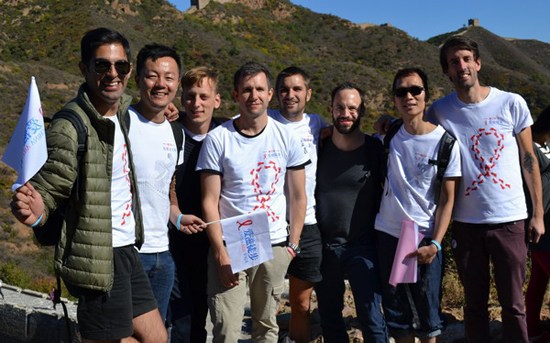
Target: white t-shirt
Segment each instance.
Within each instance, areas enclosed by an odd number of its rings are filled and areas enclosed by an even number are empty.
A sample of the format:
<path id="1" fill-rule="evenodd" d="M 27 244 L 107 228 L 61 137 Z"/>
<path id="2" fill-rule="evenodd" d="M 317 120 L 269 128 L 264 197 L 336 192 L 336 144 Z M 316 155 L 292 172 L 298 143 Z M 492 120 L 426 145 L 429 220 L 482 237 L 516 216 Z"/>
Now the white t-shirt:
<path id="1" fill-rule="evenodd" d="M 456 198 L 453 219 L 461 222 L 483 224 L 493 224 L 525 219 L 527 215 L 526 203 L 523 189 L 519 153 L 516 135 L 533 123 L 527 104 L 521 96 L 491 87 L 488 95 L 481 103 L 467 104 L 461 101 L 455 92 L 435 102 L 428 111 L 427 116 L 430 121 L 440 124 L 458 139 L 460 147 L 463 177 Z"/>
<path id="2" fill-rule="evenodd" d="M 168 233 L 168 227 L 170 204 L 169 191 L 170 185 L 176 166 L 182 163 L 182 156 L 177 157 L 178 152 L 171 125 L 166 119 L 163 123 L 157 123 L 150 121 L 137 112 L 131 106 L 129 113 L 131 123 L 129 129 L 129 137 L 141 204 L 145 240 L 140 250 L 141 253 L 154 253 L 163 252 L 169 250 Z M 183 156 L 183 145 L 180 152 Z"/>
<path id="3" fill-rule="evenodd" d="M 315 215 L 315 191 L 316 181 L 317 159 L 317 154 L 320 130 L 327 125 L 318 114 L 304 114 L 302 121 L 295 122 L 287 120 L 278 110 L 267 110 L 270 117 L 285 125 L 291 129 L 297 134 L 308 151 L 311 163 L 305 167 L 306 181 L 307 211 L 306 209 L 305 225 L 311 225 L 317 223 Z"/>
<path id="4" fill-rule="evenodd" d="M 111 200 L 112 222 L 113 229 L 112 236 L 112 241 L 113 247 L 120 247 L 130 245 L 135 243 L 135 218 L 132 210 L 133 202 L 133 197 L 129 175 L 130 169 L 130 163 L 128 157 L 127 145 L 121 129 L 119 121 L 117 116 L 108 116 L 106 117 L 115 123 L 115 133 L 113 151 L 112 169 L 111 190 Z"/>
<path id="5" fill-rule="evenodd" d="M 401 221 L 407 219 L 412 220 L 418 224 L 419 231 L 428 237 L 432 236 L 434 227 L 436 206 L 435 202 L 435 192 L 438 167 L 428 160 L 437 160 L 440 139 L 446 131 L 441 126 L 437 126 L 432 132 L 422 135 L 412 135 L 402 126 L 390 141 L 390 148 L 388 158 L 388 170 L 380 210 L 376 217 L 375 228 L 380 231 L 387 233 L 395 237 L 399 237 L 401 229 Z M 460 177 L 461 171 L 459 148 L 455 141 L 448 164 L 443 177 Z"/>
<path id="6" fill-rule="evenodd" d="M 194 140 L 198 142 L 201 142 L 206 138 L 207 134 L 198 134 L 194 133 L 185 127 L 184 126 L 184 130 L 185 134 L 192 138 Z"/>
<path id="7" fill-rule="evenodd" d="M 304 165 L 309 161 L 309 157 L 299 138 L 290 129 L 268 117 L 267 125 L 261 133 L 253 137 L 244 136 L 235 129 L 233 120 L 224 123 L 208 133 L 200 152 L 196 170 L 205 170 L 221 174 L 221 194 L 219 206 L 221 219 L 249 213 L 259 209 L 266 209 L 269 218 L 271 242 L 275 244 L 285 241 L 287 236 L 286 207 L 286 198 L 284 192 L 285 177 L 287 169 Z"/>
<path id="8" fill-rule="evenodd" d="M 540 143 L 534 142 L 535 146 L 548 158 L 550 159 L 550 148 L 545 142 L 544 145 L 542 145 L 538 144 Z"/>

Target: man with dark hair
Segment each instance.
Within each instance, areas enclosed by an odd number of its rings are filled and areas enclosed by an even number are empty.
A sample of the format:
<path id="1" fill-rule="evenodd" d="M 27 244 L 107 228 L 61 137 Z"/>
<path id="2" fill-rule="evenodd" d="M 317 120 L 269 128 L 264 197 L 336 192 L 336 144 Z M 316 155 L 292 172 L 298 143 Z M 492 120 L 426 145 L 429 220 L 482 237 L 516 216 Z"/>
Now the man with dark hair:
<path id="1" fill-rule="evenodd" d="M 171 104 L 178 90 L 181 64 L 177 52 L 169 47 L 157 44 L 144 45 L 138 54 L 135 80 L 140 90 L 140 101 L 129 108 L 128 125 L 129 135 L 137 182 L 139 187 L 142 212 L 146 214 L 143 219 L 145 241 L 140 250 L 140 257 L 159 307 L 162 318 L 166 319 L 169 300 L 174 281 L 175 265 L 169 250 L 168 231 L 168 220 L 175 224 L 173 229 L 188 235 L 202 230 L 200 219 L 192 215 L 182 215 L 177 205 L 170 206 L 170 190 L 176 166 L 183 163 L 183 146 L 184 140 L 183 127 L 177 122 L 170 123 L 165 116 L 166 107 Z"/>
<path id="2" fill-rule="evenodd" d="M 492 264 L 496 287 L 502 307 L 503 337 L 506 342 L 528 342 L 522 286 L 525 280 L 526 251 L 524 220 L 527 216 L 526 200 L 523 192 L 522 175 L 528 188 L 533 206 L 533 215 L 527 226 L 528 239 L 536 243 L 544 232 L 541 183 L 539 168 L 533 149 L 530 126 L 533 122 L 525 100 L 519 95 L 480 85 L 478 74 L 481 68 L 481 60 L 477 43 L 463 36 L 453 36 L 446 41 L 440 50 L 440 62 L 443 71 L 454 85 L 455 92 L 435 102 L 427 112 L 427 119 L 441 125 L 457 139 L 460 147 L 463 180 L 456 194 L 456 202 L 453 213 L 453 252 L 465 294 L 465 305 L 464 310 L 466 338 L 468 342 L 490 342 L 489 331 L 488 302 L 490 283 L 490 261 Z"/>
<path id="3" fill-rule="evenodd" d="M 312 91 L 309 85 L 311 77 L 302 69 L 293 65 L 281 71 L 277 77 L 275 88 L 280 110 L 269 110 L 269 116 L 291 129 L 297 134 L 308 151 L 311 163 L 305 167 L 307 205 L 305 223 L 300 239 L 300 247 L 295 247 L 299 252 L 292 261 L 288 269 L 289 287 L 289 298 L 291 309 L 291 315 L 289 331 L 289 338 L 297 343 L 309 342 L 311 333 L 309 316 L 310 312 L 310 300 L 313 290 L 314 284 L 321 280 L 320 268 L 322 249 L 320 233 L 315 216 L 315 186 L 317 162 L 317 150 L 320 131 L 326 125 L 318 114 L 305 114 L 305 108 L 311 97 Z"/>
<path id="4" fill-rule="evenodd" d="M 200 150 L 207 133 L 226 120 L 218 117 L 213 117 L 214 111 L 219 108 L 221 100 L 218 88 L 219 81 L 217 72 L 211 68 L 203 66 L 199 66 L 184 73 L 181 82 L 182 91 L 181 102 L 185 110 L 180 117 L 179 123 L 183 124 L 185 135 L 184 163 L 176 172 L 176 192 L 181 213 L 192 214 L 203 218 L 201 203 L 200 173 L 195 170 Z M 176 267 L 176 276 L 170 300 L 171 343 L 206 343 L 207 333 L 205 328 L 208 311 L 207 296 L 207 258 L 210 245 L 205 231 L 192 235 L 184 235 L 176 230 L 169 230 L 170 248 Z"/>
<path id="5" fill-rule="evenodd" d="M 209 271 L 208 293 L 210 313 L 214 326 L 213 330 L 214 342 L 237 342 L 240 336 L 247 285 L 249 286 L 252 317 L 252 337 L 253 341 L 278 342 L 278 329 L 276 314 L 284 285 L 284 275 L 298 245 L 305 215 L 306 204 L 304 167 L 309 163 L 309 158 L 298 137 L 285 127 L 268 117 L 267 109 L 273 93 L 270 83 L 270 74 L 266 67 L 256 63 L 250 62 L 245 64 L 235 73 L 233 96 L 240 108 L 240 116 L 221 125 L 209 133 L 200 152 L 197 168 L 201 172 L 204 218 L 209 224 L 207 231 L 211 245 L 208 267 Z M 226 249 L 219 220 L 266 209 L 273 255 L 272 259 L 234 274 L 231 269 L 231 259 Z M 287 223 L 285 185 L 288 189 L 289 224 Z"/>
<path id="6" fill-rule="evenodd" d="M 79 65 L 86 82 L 80 88 L 77 96 L 60 111 L 79 117 L 87 128 L 86 147 L 80 162 L 77 157 L 78 145 L 78 134 L 72 123 L 67 119 L 54 117 L 47 134 L 48 161 L 34 178 L 16 191 L 12 201 L 12 213 L 24 224 L 34 227 L 43 225 L 51 212 L 63 203 L 68 204 L 61 237 L 56 249 L 55 260 L 55 271 L 64 281 L 71 293 L 79 298 L 77 314 L 80 332 L 84 342 L 105 341 L 117 341 L 132 335 L 141 342 L 166 342 L 167 336 L 137 250 L 143 243 L 143 231 L 139 199 L 125 120 L 131 97 L 124 94 L 132 69 L 128 41 L 119 33 L 102 27 L 85 33 L 81 43 L 82 59 Z M 75 182 L 79 186 L 73 193 Z"/>
<path id="7" fill-rule="evenodd" d="M 328 343 L 339 343 L 349 341 L 342 312 L 344 306 L 345 278 L 349 280 L 354 299 L 358 319 L 365 342 L 389 342 L 381 306 L 381 289 L 375 242 L 374 221 L 379 208 L 383 179 L 382 167 L 383 159 L 383 150 L 381 142 L 377 139 L 364 134 L 360 130 L 360 118 L 365 115 L 364 92 L 354 84 L 345 82 L 334 89 L 331 94 L 331 111 L 334 128 L 332 136 L 324 141 L 319 151 L 318 160 L 316 197 L 317 203 L 317 218 L 323 242 L 323 251 L 321 267 L 322 281 L 315 286 L 324 341 Z"/>
<path id="8" fill-rule="evenodd" d="M 440 304 L 441 284 L 443 273 L 443 255 L 441 244 L 448 227 L 452 212 L 455 188 L 460 180 L 460 158 L 458 145 L 454 143 L 448 151 L 445 147 L 448 138 L 446 130 L 423 119 L 429 96 L 428 76 L 419 68 L 404 68 L 396 73 L 392 87 L 395 107 L 402 118 L 385 138 L 385 146 L 387 153 L 387 172 L 380 210 L 376 217 L 377 243 L 380 265 L 383 294 L 383 308 L 389 332 L 398 343 L 413 342 L 417 336 L 422 343 L 435 343 L 444 328 Z M 419 231 L 424 237 L 414 255 L 418 257 L 418 278 L 417 283 L 390 285 L 390 276 L 403 228 L 403 221 L 413 221 Z M 445 166 L 440 165 L 444 158 L 449 162 Z"/>

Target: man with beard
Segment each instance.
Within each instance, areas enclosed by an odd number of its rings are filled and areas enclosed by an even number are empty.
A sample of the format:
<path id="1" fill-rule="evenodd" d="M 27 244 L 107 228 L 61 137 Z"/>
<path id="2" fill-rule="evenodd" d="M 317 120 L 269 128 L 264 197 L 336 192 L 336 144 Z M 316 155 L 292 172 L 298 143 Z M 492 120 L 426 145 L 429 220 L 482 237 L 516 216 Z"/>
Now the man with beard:
<path id="1" fill-rule="evenodd" d="M 493 271 L 499 301 L 502 306 L 503 336 L 507 342 L 528 342 L 522 287 L 524 283 L 527 252 L 525 241 L 525 230 L 531 242 L 536 243 L 544 232 L 541 180 L 538 163 L 533 150 L 531 130 L 532 118 L 525 100 L 517 94 L 502 91 L 496 88 L 481 85 L 478 76 L 481 69 L 481 60 L 477 43 L 465 37 L 453 36 L 446 41 L 440 50 L 440 63 L 443 71 L 453 84 L 456 91 L 435 102 L 427 111 L 427 119 L 435 124 L 439 124 L 456 137 L 460 147 L 463 181 L 456 195 L 456 203 L 453 213 L 453 251 L 460 279 L 464 287 L 465 298 L 464 317 L 466 340 L 470 342 L 489 342 L 489 327 L 488 304 L 491 270 Z M 526 231 L 523 222 L 527 215 L 526 201 L 523 190 L 523 180 L 528 187 L 534 214 L 530 219 Z"/>
<path id="2" fill-rule="evenodd" d="M 347 82 L 338 86 L 332 91 L 331 113 L 335 130 L 330 138 L 327 138 L 321 146 L 318 157 L 317 184 L 316 196 L 317 204 L 317 217 L 323 243 L 323 252 L 321 268 L 322 280 L 316 287 L 323 337 L 326 343 L 349 341 L 342 315 L 345 286 L 344 279 L 348 278 L 353 294 L 358 318 L 365 342 L 388 342 L 388 337 L 381 309 L 381 291 L 375 242 L 374 222 L 379 206 L 382 189 L 383 175 L 382 171 L 383 155 L 383 147 L 379 140 L 364 134 L 359 130 L 360 118 L 365 114 L 364 95 L 363 91 L 353 84 Z"/>

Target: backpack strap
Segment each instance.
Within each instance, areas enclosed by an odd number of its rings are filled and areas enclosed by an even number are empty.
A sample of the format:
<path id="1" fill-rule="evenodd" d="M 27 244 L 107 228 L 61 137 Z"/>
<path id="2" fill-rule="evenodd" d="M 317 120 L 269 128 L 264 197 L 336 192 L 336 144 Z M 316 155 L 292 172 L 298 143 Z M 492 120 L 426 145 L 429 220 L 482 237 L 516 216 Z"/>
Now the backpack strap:
<path id="1" fill-rule="evenodd" d="M 448 131 L 445 131 L 440 140 L 438 149 L 437 160 L 429 160 L 429 163 L 437 166 L 436 186 L 435 191 L 435 204 L 438 204 L 440 194 L 444 175 L 449 162 L 452 149 L 456 140 Z"/>
<path id="2" fill-rule="evenodd" d="M 66 327 L 68 338 L 68 342 L 73 342 L 72 337 L 71 322 L 68 314 L 68 310 L 65 301 L 62 300 L 61 295 L 62 290 L 61 279 L 59 275 L 56 275 L 57 288 L 51 291 L 50 297 L 53 303 L 53 308 L 56 309 L 56 304 L 61 304 L 63 310 Z"/>
<path id="3" fill-rule="evenodd" d="M 80 162 L 80 160 L 86 150 L 87 134 L 87 128 L 80 117 L 77 113 L 70 109 L 64 109 L 59 112 L 55 114 L 53 120 L 58 119 L 64 119 L 69 121 L 74 126 L 78 136 L 78 145 L 77 156 Z"/>
<path id="4" fill-rule="evenodd" d="M 182 154 L 182 147 L 184 142 L 183 125 L 183 124 L 176 120 L 177 121 L 171 121 L 170 123 L 175 141 L 177 149 L 177 158 L 176 165 L 178 161 L 179 163 L 180 157 L 181 152 Z M 128 133 L 130 132 L 131 120 L 129 113 L 124 119 Z"/>
<path id="5" fill-rule="evenodd" d="M 390 144 L 391 140 L 399 130 L 403 124 L 403 120 L 402 119 L 398 119 L 394 121 L 393 121 L 386 134 L 384 137 L 383 141 L 384 151 L 384 159 L 383 163 L 384 179 L 386 178 L 387 174 L 387 164 L 389 156 L 390 148 Z"/>
<path id="6" fill-rule="evenodd" d="M 84 154 L 86 150 L 87 142 L 87 128 L 82 119 L 76 112 L 68 108 L 64 108 L 59 112 L 55 114 L 52 120 L 64 119 L 69 121 L 74 127 L 77 133 L 77 141 L 78 145 L 77 154 L 77 177 L 72 189 L 72 192 L 76 193 L 77 200 L 79 196 L 80 164 L 81 165 Z M 62 290 L 61 283 L 61 279 L 59 275 L 56 274 L 57 288 L 52 291 L 51 298 L 55 310 L 57 304 L 61 304 L 64 314 L 69 341 L 72 341 L 72 334 L 69 316 L 65 302 L 61 298 Z"/>
<path id="7" fill-rule="evenodd" d="M 170 122 L 174 137 L 177 149 L 177 159 L 176 164 L 179 162 L 181 153 L 182 153 L 183 149 L 184 137 L 183 128 L 183 124 L 178 121 L 174 121 Z"/>
<path id="8" fill-rule="evenodd" d="M 124 116 L 124 122 L 126 126 L 126 129 L 129 134 L 130 131 L 131 121 L 129 109 L 128 109 L 127 113 Z"/>
<path id="9" fill-rule="evenodd" d="M 75 129 L 77 133 L 77 140 L 78 144 L 77 155 L 77 178 L 73 187 L 73 192 L 79 189 L 79 177 L 80 165 L 82 161 L 83 156 L 86 150 L 87 142 L 87 128 L 79 115 L 74 111 L 68 108 L 64 108 L 59 112 L 55 114 L 52 120 L 63 119 L 68 120 L 72 124 Z M 77 191 L 76 194 L 78 200 L 79 194 Z"/>
<path id="10" fill-rule="evenodd" d="M 437 166 L 435 194 L 435 203 L 437 206 L 438 203 L 444 175 L 449 162 L 452 149 L 456 140 L 448 131 L 445 131 L 440 140 L 437 156 L 437 160 L 428 160 L 429 163 Z M 399 119 L 393 122 L 384 138 L 384 177 L 387 177 L 387 161 L 389 156 L 391 140 L 399 130 L 403 123 L 403 119 Z"/>

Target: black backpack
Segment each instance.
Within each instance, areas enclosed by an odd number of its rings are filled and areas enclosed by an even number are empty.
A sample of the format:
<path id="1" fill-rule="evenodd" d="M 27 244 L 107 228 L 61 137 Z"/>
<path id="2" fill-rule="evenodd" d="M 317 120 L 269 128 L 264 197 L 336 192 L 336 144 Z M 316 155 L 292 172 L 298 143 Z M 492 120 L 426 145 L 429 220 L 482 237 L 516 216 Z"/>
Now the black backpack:
<path id="1" fill-rule="evenodd" d="M 180 155 L 183 151 L 182 146 L 184 141 L 183 124 L 178 121 L 174 121 L 170 122 L 174 137 L 177 148 L 177 161 L 179 161 Z"/>
<path id="2" fill-rule="evenodd" d="M 184 127 L 183 124 L 176 120 L 171 122 L 170 123 L 174 137 L 177 148 L 177 161 L 179 161 L 180 155 L 183 151 L 182 147 L 184 140 L 184 135 L 183 131 Z M 128 132 L 130 131 L 131 123 L 130 115 L 125 116 L 125 122 Z"/>
<path id="3" fill-rule="evenodd" d="M 36 241 L 43 246 L 56 246 L 60 239 L 61 235 L 62 227 L 67 209 L 66 202 L 57 207 L 52 213 L 51 211 L 45 224 L 41 226 L 34 227 L 33 230 Z M 77 140 L 78 144 L 77 155 L 77 177 L 72 189 L 71 194 L 75 193 L 76 198 L 78 199 L 79 191 L 80 165 L 84 154 L 86 150 L 87 136 L 87 128 L 78 114 L 72 110 L 66 108 L 55 114 L 52 119 L 44 118 L 46 122 L 61 119 L 65 119 L 72 123 L 77 133 Z M 57 288 L 55 286 L 50 295 L 55 310 L 57 304 L 61 304 L 63 309 L 69 341 L 72 341 L 71 321 L 68 315 L 68 311 L 65 302 L 61 298 L 62 293 L 61 280 L 60 276 L 56 275 Z"/>
<path id="4" fill-rule="evenodd" d="M 66 203 L 63 203 L 50 213 L 45 224 L 41 226 L 34 227 L 33 230 L 36 241 L 43 246 L 55 246 L 59 241 L 61 234 L 62 225 L 65 219 L 66 207 Z M 62 119 L 69 120 L 77 131 L 78 140 L 77 161 L 77 178 L 73 186 L 71 194 L 76 193 L 75 195 L 78 200 L 79 192 L 79 177 L 81 160 L 86 150 L 87 136 L 87 129 L 79 115 L 71 109 L 64 109 L 57 113 L 56 113 L 51 121 Z"/>
<path id="5" fill-rule="evenodd" d="M 436 165 L 437 167 L 436 185 L 435 192 L 435 204 L 438 204 L 444 174 L 449 162 L 451 152 L 456 139 L 446 130 L 439 142 L 439 147 L 436 160 L 429 159 L 429 164 Z M 403 120 L 399 119 L 394 122 L 390 127 L 384 138 L 384 155 L 385 159 L 384 168 L 384 175 L 387 175 L 387 163 L 390 147 L 390 142 L 393 137 L 399 130 L 403 124 Z"/>

